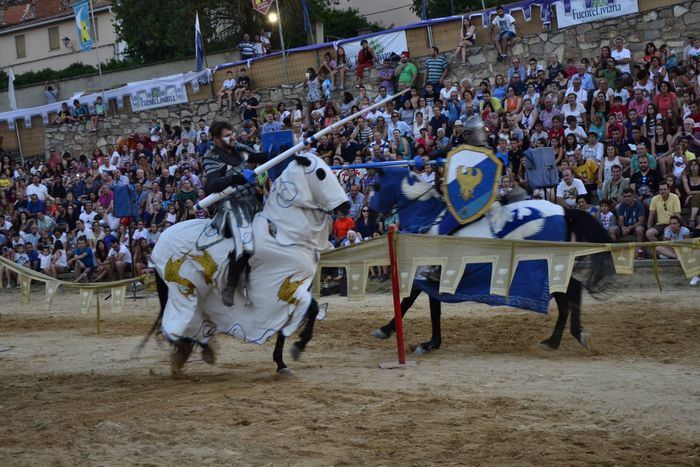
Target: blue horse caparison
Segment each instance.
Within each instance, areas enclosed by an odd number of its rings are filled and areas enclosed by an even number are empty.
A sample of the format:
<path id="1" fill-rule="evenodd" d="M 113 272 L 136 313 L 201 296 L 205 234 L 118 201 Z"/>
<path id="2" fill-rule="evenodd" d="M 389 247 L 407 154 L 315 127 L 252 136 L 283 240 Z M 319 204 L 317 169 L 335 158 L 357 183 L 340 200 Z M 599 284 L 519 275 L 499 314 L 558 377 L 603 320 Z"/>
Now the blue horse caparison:
<path id="1" fill-rule="evenodd" d="M 369 206 L 376 211 L 386 213 L 396 208 L 401 232 L 437 234 L 470 237 L 560 241 L 568 241 L 570 232 L 574 232 L 578 241 L 609 242 L 607 234 L 590 215 L 582 211 L 568 210 L 547 201 L 531 200 L 517 202 L 503 206 L 496 202 L 490 212 L 475 222 L 462 226 L 452 217 L 440 195 L 431 185 L 420 180 L 415 174 L 404 168 L 391 168 L 378 171 L 375 182 L 375 191 Z M 431 340 L 419 345 L 415 350 L 420 353 L 441 347 L 440 302 L 456 302 L 473 301 L 495 305 L 506 305 L 546 314 L 552 295 L 556 300 L 559 310 L 559 317 L 553 335 L 541 344 L 550 349 L 558 349 L 570 309 L 572 313 L 571 333 L 585 347 L 590 348 L 588 335 L 580 326 L 581 283 L 572 277 L 566 293 L 549 293 L 547 264 L 545 259 L 521 262 L 515 272 L 509 297 L 490 295 L 491 264 L 469 264 L 455 294 L 440 294 L 437 282 L 416 277 L 411 295 L 402 301 L 402 314 L 407 311 L 421 292 L 429 294 L 433 332 Z M 596 254 L 592 259 L 598 263 L 597 271 L 587 278 L 585 288 L 596 292 L 600 281 L 613 273 L 609 259 Z M 375 337 L 386 338 L 394 331 L 394 320 L 374 333 Z"/>

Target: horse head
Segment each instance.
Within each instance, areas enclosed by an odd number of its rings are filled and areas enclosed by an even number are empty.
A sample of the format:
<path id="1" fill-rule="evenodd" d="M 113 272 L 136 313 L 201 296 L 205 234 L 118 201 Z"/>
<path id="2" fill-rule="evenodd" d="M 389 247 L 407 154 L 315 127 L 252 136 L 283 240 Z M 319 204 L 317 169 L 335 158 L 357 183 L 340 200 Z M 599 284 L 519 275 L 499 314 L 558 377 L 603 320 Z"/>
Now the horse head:
<path id="1" fill-rule="evenodd" d="M 349 206 L 348 196 L 327 164 L 321 158 L 310 152 L 297 154 L 282 175 L 275 183 L 280 185 L 277 190 L 277 195 L 283 203 L 300 208 L 318 210 L 329 213 L 345 205 Z"/>
<path id="2" fill-rule="evenodd" d="M 402 230 L 413 230 L 418 231 L 423 229 L 427 222 L 432 221 L 444 208 L 444 204 L 431 184 L 424 182 L 414 173 L 405 168 L 385 168 L 377 171 L 375 179 L 374 193 L 370 202 L 370 208 L 381 213 L 387 213 L 395 207 L 397 208 Z"/>

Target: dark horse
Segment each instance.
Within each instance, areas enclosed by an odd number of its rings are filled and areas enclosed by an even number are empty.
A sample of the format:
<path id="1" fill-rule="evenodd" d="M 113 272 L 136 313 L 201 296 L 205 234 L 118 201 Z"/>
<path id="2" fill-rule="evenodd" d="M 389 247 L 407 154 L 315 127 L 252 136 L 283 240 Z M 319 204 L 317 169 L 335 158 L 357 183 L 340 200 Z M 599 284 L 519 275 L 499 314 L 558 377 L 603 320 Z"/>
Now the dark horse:
<path id="1" fill-rule="evenodd" d="M 546 201 L 521 201 L 497 208 L 507 222 L 501 223 L 485 218 L 471 224 L 453 229 L 447 233 L 455 236 L 589 242 L 596 243 L 606 243 L 611 241 L 607 233 L 591 215 L 583 211 L 562 208 Z M 445 204 L 435 190 L 404 169 L 386 169 L 377 174 L 374 196 L 370 207 L 380 212 L 387 212 L 396 207 L 402 229 L 415 232 L 440 233 L 440 221 L 445 215 Z M 539 281 L 528 282 L 526 274 L 520 287 L 543 289 L 545 298 L 539 302 L 539 309 L 521 305 L 517 307 L 545 312 L 552 295 L 558 305 L 559 315 L 552 335 L 541 343 L 542 347 L 553 350 L 559 347 L 567 321 L 571 315 L 570 332 L 583 347 L 591 349 L 590 336 L 581 327 L 581 303 L 583 288 L 595 296 L 604 293 L 607 285 L 606 280 L 615 273 L 608 253 L 590 255 L 591 268 L 582 282 L 572 277 L 565 293 L 558 292 L 547 294 L 548 288 L 541 283 L 546 281 L 546 271 Z M 419 355 L 441 347 L 441 301 L 457 302 L 473 300 L 437 293 L 438 285 L 436 281 L 416 279 L 410 295 L 401 301 L 401 311 L 404 316 L 423 290 L 429 294 L 432 335 L 431 339 L 418 345 L 414 351 Z M 490 274 L 490 265 L 488 269 L 481 267 L 482 274 L 472 275 L 469 269 L 459 286 L 467 287 L 484 285 L 487 291 Z M 395 331 L 395 322 L 393 318 L 389 323 L 373 332 L 375 338 L 386 339 Z M 492 304 L 506 304 L 501 297 L 489 296 L 486 291 L 487 299 L 472 299 Z M 516 272 L 516 280 L 520 271 L 527 268 L 521 263 Z M 471 295 L 484 296 L 473 291 Z"/>

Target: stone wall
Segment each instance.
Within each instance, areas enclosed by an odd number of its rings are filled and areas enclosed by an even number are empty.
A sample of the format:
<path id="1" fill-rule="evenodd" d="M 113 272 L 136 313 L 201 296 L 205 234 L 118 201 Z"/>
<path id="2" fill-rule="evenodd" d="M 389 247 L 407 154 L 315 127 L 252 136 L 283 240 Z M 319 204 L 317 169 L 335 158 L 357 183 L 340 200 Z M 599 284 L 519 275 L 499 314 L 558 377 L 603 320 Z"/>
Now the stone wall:
<path id="1" fill-rule="evenodd" d="M 673 50 L 680 52 L 684 46 L 688 32 L 696 32 L 700 23 L 700 1 L 690 1 L 683 3 L 618 19 L 613 19 L 595 23 L 587 23 L 571 28 L 529 35 L 519 39 L 513 47 L 512 54 L 522 57 L 535 57 L 542 62 L 553 52 L 560 57 L 579 59 L 585 57 L 592 58 L 598 55 L 600 47 L 611 44 L 613 39 L 618 36 L 624 37 L 635 58 L 640 57 L 647 42 L 654 41 L 658 47 L 664 42 Z M 106 118 L 97 133 L 90 133 L 84 124 L 72 124 L 47 127 L 45 133 L 45 147 L 52 146 L 78 154 L 91 153 L 94 147 L 104 148 L 108 144 L 114 144 L 119 138 L 132 133 L 145 133 L 155 123 L 175 125 L 186 119 L 197 120 L 202 117 L 208 122 L 218 119 L 228 119 L 236 128 L 242 120 L 237 112 L 219 111 L 215 99 L 207 99 L 176 106 L 137 113 L 124 114 Z M 509 64 L 496 62 L 496 50 L 491 44 L 474 48 L 466 67 L 456 63 L 450 51 L 450 76 L 455 79 L 469 78 L 474 82 L 505 72 Z M 290 102 L 292 98 L 306 96 L 301 82 L 257 91 L 257 95 L 262 102 Z M 354 72 L 346 75 L 346 89 L 354 93 Z M 415 65 L 422 65 L 425 57 L 413 58 Z M 335 92 L 334 98 L 339 98 L 339 92 Z"/>

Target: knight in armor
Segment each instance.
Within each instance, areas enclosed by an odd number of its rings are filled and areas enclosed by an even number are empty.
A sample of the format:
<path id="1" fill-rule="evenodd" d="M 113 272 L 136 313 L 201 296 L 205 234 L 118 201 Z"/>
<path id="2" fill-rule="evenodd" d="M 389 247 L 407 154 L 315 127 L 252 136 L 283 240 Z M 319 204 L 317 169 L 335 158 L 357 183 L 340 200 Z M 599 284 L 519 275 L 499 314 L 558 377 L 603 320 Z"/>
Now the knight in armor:
<path id="1" fill-rule="evenodd" d="M 224 237 L 233 239 L 235 247 L 229 254 L 229 266 L 226 284 L 222 291 L 222 303 L 227 306 L 233 306 L 235 292 L 240 276 L 246 268 L 248 260 L 253 252 L 252 220 L 254 216 L 260 209 L 260 203 L 257 199 L 254 187 L 256 174 L 245 166 L 249 163 L 263 163 L 267 161 L 267 154 L 251 152 L 249 147 L 235 142 L 232 126 L 228 122 L 216 121 L 209 128 L 213 145 L 203 157 L 203 168 L 206 178 L 205 191 L 207 195 L 224 191 L 227 187 L 234 187 L 235 191 L 218 204 L 213 224 Z"/>

